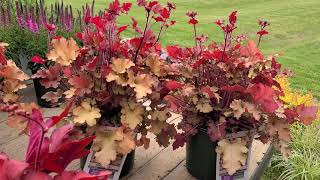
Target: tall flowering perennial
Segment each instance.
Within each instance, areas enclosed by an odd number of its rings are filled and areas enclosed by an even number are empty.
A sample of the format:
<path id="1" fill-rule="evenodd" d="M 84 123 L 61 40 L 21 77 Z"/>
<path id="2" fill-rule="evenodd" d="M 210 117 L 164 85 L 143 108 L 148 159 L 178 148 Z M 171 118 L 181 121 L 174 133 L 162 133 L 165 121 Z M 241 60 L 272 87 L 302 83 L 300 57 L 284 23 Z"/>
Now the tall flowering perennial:
<path id="1" fill-rule="evenodd" d="M 74 27 L 76 19 L 73 13 L 72 6 L 70 5 L 65 6 L 63 3 L 56 3 L 51 5 L 50 11 L 49 12 L 44 3 L 44 0 L 36 1 L 35 4 L 22 3 L 21 1 L 3 0 L 5 3 L 2 4 L 0 9 L 2 14 L 0 21 L 0 25 L 14 25 L 16 22 L 20 28 L 23 28 L 36 34 L 38 34 L 41 29 L 46 29 L 47 24 L 56 24 L 64 32 L 71 32 L 76 27 Z M 11 18 L 16 16 L 16 20 Z M 11 11 L 15 8 L 15 12 Z"/>
<path id="2" fill-rule="evenodd" d="M 53 65 L 48 68 L 44 67 L 37 72 L 36 77 L 43 78 L 41 82 L 44 86 L 58 88 L 58 92 L 49 92 L 43 97 L 56 103 L 61 98 L 74 99 L 75 103 L 72 109 L 73 120 L 75 125 L 87 128 L 86 132 L 93 132 L 97 137 L 92 146 L 96 150 L 95 159 L 105 166 L 115 159 L 117 154 L 128 154 L 137 146 L 148 148 L 150 140 L 147 136 L 148 131 L 155 134 L 158 143 L 163 146 L 168 146 L 170 141 L 177 133 L 174 125 L 166 121 L 171 115 L 163 97 L 169 92 L 166 84 L 170 83 L 169 78 L 174 70 L 161 56 L 161 45 L 159 41 L 165 29 L 174 24 L 170 19 L 170 12 L 175 9 L 174 4 L 169 3 L 165 6 L 160 5 L 157 1 L 149 1 L 139 0 L 137 5 L 146 11 L 146 21 L 142 29 L 136 20 L 132 17 L 132 27 L 135 33 L 133 38 L 121 39 L 121 33 L 127 29 L 129 25 L 118 26 L 116 21 L 119 16 L 127 14 L 131 7 L 132 3 L 121 3 L 115 0 L 109 6 L 100 16 L 92 16 L 88 9 L 85 18 L 84 31 L 77 33 L 77 37 L 83 43 L 83 47 L 78 47 L 74 40 L 61 37 L 55 37 L 51 44 L 52 48 L 47 54 L 47 58 Z M 154 33 L 152 29 L 156 22 L 161 25 L 158 33 Z"/>
<path id="3" fill-rule="evenodd" d="M 107 179 L 109 172 L 102 172 L 96 176 L 89 175 L 83 172 L 65 171 L 65 168 L 74 160 L 85 156 L 90 152 L 84 148 L 96 137 L 92 136 L 84 137 L 73 129 L 73 125 L 67 125 L 53 130 L 50 136 L 45 134 L 58 123 L 67 116 L 72 103 L 72 101 L 60 115 L 49 118 L 45 120 L 40 109 L 33 103 L 20 103 L 17 93 L 18 90 L 26 87 L 22 82 L 28 78 L 11 60 L 7 60 L 4 55 L 6 44 L 0 42 L 0 111 L 8 113 L 8 118 L 7 122 L 10 127 L 19 128 L 21 132 L 29 136 L 29 141 L 27 149 L 26 156 L 24 161 L 19 161 L 13 160 L 3 153 L 0 153 L 0 179 L 6 180 L 17 179 L 29 180 L 38 179 L 72 180 L 89 179 L 95 180 L 102 179 Z"/>
<path id="4" fill-rule="evenodd" d="M 291 140 L 290 135 L 290 124 L 296 122 L 308 124 L 314 120 L 318 107 L 314 106 L 302 106 L 298 108 L 289 106 L 283 98 L 284 93 L 281 86 L 276 80 L 282 74 L 281 67 L 273 55 L 266 56 L 261 53 L 255 42 L 243 35 L 235 37 L 233 32 L 237 27 L 237 11 L 231 13 L 227 22 L 222 20 L 214 21 L 224 33 L 224 39 L 223 43 L 212 42 L 206 45 L 207 37 L 203 35 L 198 35 L 196 29 L 198 22 L 196 18 L 197 13 L 191 12 L 186 15 L 190 17 L 189 24 L 193 25 L 195 46 L 191 47 L 167 46 L 167 51 L 169 58 L 176 70 L 176 81 L 171 81 L 169 94 L 164 97 L 174 110 L 182 113 L 183 119 L 177 127 L 183 131 L 176 136 L 173 145 L 174 149 L 184 146 L 188 137 L 197 134 L 201 129 L 206 131 L 213 142 L 219 141 L 216 151 L 222 156 L 222 166 L 232 176 L 245 162 L 247 155 L 250 137 L 254 137 L 265 143 L 270 141 L 286 156 L 290 154 L 289 144 Z M 258 45 L 261 41 L 261 37 L 267 34 L 266 28 L 270 23 L 263 21 L 259 21 L 261 28 L 258 33 Z M 236 134 L 240 132 L 249 132 L 248 136 L 241 138 L 230 138 L 229 134 Z"/>

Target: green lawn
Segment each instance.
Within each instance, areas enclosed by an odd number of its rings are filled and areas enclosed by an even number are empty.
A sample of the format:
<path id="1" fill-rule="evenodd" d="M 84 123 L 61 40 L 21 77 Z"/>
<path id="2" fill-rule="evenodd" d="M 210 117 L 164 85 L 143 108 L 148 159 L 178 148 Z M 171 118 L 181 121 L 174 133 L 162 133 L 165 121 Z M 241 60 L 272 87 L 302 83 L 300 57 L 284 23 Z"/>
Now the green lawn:
<path id="1" fill-rule="evenodd" d="M 262 48 L 265 53 L 275 53 L 282 52 L 285 54 L 278 59 L 285 67 L 294 71 L 296 76 L 292 80 L 292 85 L 296 88 L 302 91 L 312 91 L 316 97 L 320 98 L 320 81 L 319 83 L 320 72 L 320 0 L 172 0 L 177 5 L 177 9 L 174 15 L 174 19 L 177 20 L 177 24 L 168 31 L 166 37 L 163 41 L 166 44 L 190 44 L 193 42 L 192 37 L 192 29 L 187 23 L 187 18 L 184 14 L 190 10 L 196 10 L 199 14 L 198 18 L 200 22 L 199 32 L 209 35 L 210 39 L 217 40 L 221 40 L 222 34 L 213 23 L 214 20 L 227 17 L 230 12 L 238 9 L 239 15 L 239 20 L 237 33 L 247 33 L 250 37 L 255 38 L 255 33 L 258 27 L 257 22 L 258 18 L 269 20 L 271 23 L 269 30 L 270 34 L 263 41 Z M 74 8 L 79 8 L 87 2 L 91 3 L 91 0 L 69 0 L 64 2 L 72 4 Z M 128 16 L 133 16 L 142 23 L 144 19 L 142 11 L 135 9 Z M 96 9 L 104 9 L 111 0 L 96 0 Z M 130 17 L 123 17 L 119 23 L 129 23 Z M 47 4 L 56 0 L 47 0 Z"/>

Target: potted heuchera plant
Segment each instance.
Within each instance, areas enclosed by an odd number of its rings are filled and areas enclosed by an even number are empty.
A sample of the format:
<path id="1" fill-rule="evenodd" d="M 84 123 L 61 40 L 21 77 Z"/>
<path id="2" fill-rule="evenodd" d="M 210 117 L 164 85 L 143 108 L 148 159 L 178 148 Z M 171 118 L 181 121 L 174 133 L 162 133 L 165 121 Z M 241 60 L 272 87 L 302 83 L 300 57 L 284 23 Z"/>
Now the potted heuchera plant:
<path id="1" fill-rule="evenodd" d="M 128 26 L 118 26 L 116 21 L 119 16 L 128 12 L 131 7 L 131 3 L 124 3 L 120 4 L 118 0 L 114 0 L 101 16 L 96 17 L 86 16 L 84 31 L 76 34 L 84 46 L 79 48 L 72 38 L 68 40 L 62 37 L 56 37 L 52 42 L 52 49 L 47 55 L 48 60 L 55 63 L 49 68 L 57 68 L 56 72 L 50 74 L 55 78 L 49 78 L 41 72 L 37 73 L 38 76 L 60 88 L 57 92 L 52 92 L 47 97 L 56 102 L 61 98 L 70 99 L 75 99 L 75 106 L 72 111 L 74 123 L 83 128 L 86 133 L 94 133 L 97 137 L 92 145 L 95 151 L 95 160 L 105 167 L 116 159 L 117 154 L 125 155 L 133 151 L 137 145 L 148 148 L 150 139 L 146 136 L 148 132 L 154 133 L 160 145 L 168 146 L 170 141 L 176 134 L 175 126 L 165 121 L 171 116 L 163 98 L 168 91 L 167 84 L 171 85 L 168 80 L 171 75 L 171 66 L 161 58 L 161 46 L 159 42 L 164 30 L 175 23 L 169 20 L 171 11 L 176 8 L 172 3 L 162 6 L 156 1 L 147 2 L 142 0 L 138 1 L 138 6 L 143 7 L 146 13 L 146 20 L 143 30 L 139 27 L 136 20 L 132 18 L 132 26 L 136 36 L 132 38 L 121 39 L 121 34 Z M 160 24 L 160 30 L 156 35 L 151 29 L 155 22 Z M 134 159 L 131 155 L 131 162 L 127 163 L 130 170 Z"/>
<path id="2" fill-rule="evenodd" d="M 40 110 L 32 103 L 28 104 L 18 103 L 19 98 L 17 91 L 25 87 L 23 81 L 29 79 L 11 60 L 7 60 L 4 55 L 4 51 L 7 44 L 0 43 L 0 84 L 1 88 L 0 95 L 0 111 L 8 113 L 8 124 L 22 129 L 29 137 L 29 142 L 26 153 L 25 161 L 18 161 L 10 159 L 4 153 L 0 153 L 0 179 L 7 180 L 19 179 L 24 180 L 42 179 L 70 180 L 90 179 L 94 180 L 101 179 L 107 179 L 109 172 L 102 172 L 98 175 L 94 176 L 82 172 L 70 171 L 64 171 L 69 163 L 86 155 L 90 152 L 84 148 L 96 137 L 93 136 L 83 137 L 73 129 L 73 125 L 67 125 L 57 129 L 54 129 L 50 136 L 45 135 L 54 126 L 67 116 L 72 103 L 71 102 L 59 116 L 53 116 L 45 121 Z"/>
<path id="3" fill-rule="evenodd" d="M 259 49 L 255 42 L 251 40 L 247 41 L 244 35 L 234 37 L 233 33 L 236 28 L 237 12 L 230 13 L 228 23 L 221 20 L 215 22 L 222 30 L 224 34 L 224 40 L 221 44 L 213 42 L 205 44 L 208 38 L 203 35 L 197 35 L 196 28 L 198 21 L 195 12 L 186 13 L 190 18 L 189 23 L 194 27 L 195 47 L 185 47 L 171 46 L 167 47 L 167 52 L 176 69 L 179 76 L 176 80 L 176 85 L 165 98 L 171 105 L 173 109 L 182 113 L 183 118 L 178 127 L 183 131 L 175 136 L 174 149 L 181 147 L 187 142 L 187 169 L 194 176 L 200 179 L 216 179 L 216 152 L 221 156 L 221 167 L 225 169 L 229 175 L 233 175 L 236 171 L 245 166 L 250 144 L 253 138 L 258 139 L 265 143 L 271 141 L 274 146 L 287 156 L 290 151 L 288 144 L 290 143 L 290 124 L 296 122 L 308 124 L 313 120 L 316 107 L 292 108 L 279 98 L 283 93 L 280 86 L 275 79 L 282 74 L 281 65 L 277 63 L 274 55 L 264 56 Z M 261 28 L 258 33 L 258 46 L 262 36 L 268 34 L 265 28 L 270 24 L 265 21 L 259 21 Z"/>

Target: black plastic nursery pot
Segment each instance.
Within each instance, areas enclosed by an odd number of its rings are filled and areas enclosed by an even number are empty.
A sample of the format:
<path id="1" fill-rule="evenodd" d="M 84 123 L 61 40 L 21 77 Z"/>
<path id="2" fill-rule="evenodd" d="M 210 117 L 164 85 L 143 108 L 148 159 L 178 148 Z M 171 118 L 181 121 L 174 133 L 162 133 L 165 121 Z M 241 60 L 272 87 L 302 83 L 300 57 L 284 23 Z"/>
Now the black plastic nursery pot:
<path id="1" fill-rule="evenodd" d="M 45 87 L 41 85 L 40 80 L 42 79 L 36 78 L 38 79 L 33 79 L 34 87 L 36 95 L 38 105 L 42 107 L 49 108 L 51 108 L 56 106 L 58 105 L 54 105 L 50 102 L 46 101 L 46 100 L 41 98 L 42 96 L 48 92 L 57 90 L 53 88 L 45 88 Z M 38 68 L 31 70 L 32 72 L 32 74 L 36 74 L 38 69 Z"/>
<path id="2" fill-rule="evenodd" d="M 192 136 L 188 139 L 186 149 L 186 161 L 187 169 L 190 174 L 198 179 L 203 180 L 215 180 L 216 178 L 216 161 L 217 155 L 215 151 L 216 145 L 217 147 L 217 142 L 212 142 L 209 137 L 205 130 L 199 130 L 199 132 L 194 136 Z"/>
<path id="3" fill-rule="evenodd" d="M 42 107 L 49 108 L 53 107 L 53 105 L 49 102 L 41 98 L 42 96 L 48 92 L 54 90 L 52 89 L 47 89 L 41 85 L 40 80 L 41 79 L 35 79 L 33 80 L 34 84 L 34 87 L 36 94 L 37 101 L 38 105 Z"/>

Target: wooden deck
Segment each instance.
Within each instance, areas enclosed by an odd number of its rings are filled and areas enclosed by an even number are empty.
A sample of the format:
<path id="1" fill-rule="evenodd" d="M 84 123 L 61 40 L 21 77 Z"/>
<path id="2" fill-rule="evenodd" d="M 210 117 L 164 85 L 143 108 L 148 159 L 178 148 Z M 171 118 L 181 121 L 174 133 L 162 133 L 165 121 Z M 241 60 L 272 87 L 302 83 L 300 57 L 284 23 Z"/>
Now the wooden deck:
<path id="1" fill-rule="evenodd" d="M 159 147 L 155 139 L 151 137 L 152 141 L 150 142 L 150 146 L 148 150 L 140 147 L 136 149 L 135 157 L 135 161 L 133 169 L 128 176 L 121 179 L 125 180 L 192 180 L 196 180 L 187 171 L 185 167 L 185 147 L 174 151 L 171 146 L 167 148 Z M 0 114 L 0 152 L 4 152 L 12 158 L 20 160 L 23 160 L 27 145 L 27 138 L 24 134 L 19 136 L 17 131 L 8 127 L 3 119 L 5 119 L 5 114 Z M 250 160 L 249 174 L 253 173 L 269 146 L 268 145 L 264 145 L 258 142 L 254 142 L 251 150 L 253 155 Z M 59 108 L 53 108 L 49 109 L 44 109 L 45 116 L 48 117 L 61 111 Z M 30 89 L 23 93 L 26 94 L 24 101 L 29 101 L 34 99 L 33 91 Z M 68 168 L 69 169 L 75 170 L 79 169 L 79 161 L 75 160 Z"/>

